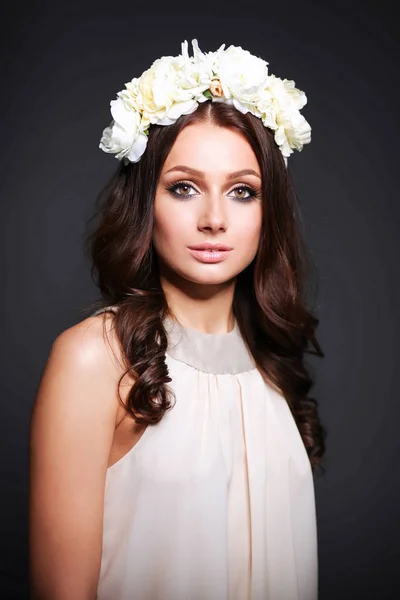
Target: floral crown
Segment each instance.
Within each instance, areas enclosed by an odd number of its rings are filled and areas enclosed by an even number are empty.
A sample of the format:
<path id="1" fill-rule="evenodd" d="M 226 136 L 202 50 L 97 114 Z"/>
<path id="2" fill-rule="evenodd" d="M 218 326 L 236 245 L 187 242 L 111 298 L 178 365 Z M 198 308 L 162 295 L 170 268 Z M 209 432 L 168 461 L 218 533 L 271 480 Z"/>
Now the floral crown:
<path id="1" fill-rule="evenodd" d="M 268 74 L 268 62 L 239 47 L 230 45 L 226 50 L 224 44 L 215 52 L 202 53 L 195 38 L 192 42 L 193 58 L 188 55 L 188 43 L 186 39 L 181 45 L 182 54 L 174 57 L 165 56 L 158 59 L 138 78 L 133 78 L 110 104 L 113 121 L 103 132 L 99 147 L 105 152 L 115 154 L 118 160 L 123 160 L 125 164 L 138 162 L 146 148 L 150 124 L 171 125 L 182 115 L 194 112 L 200 103 L 208 100 L 227 102 L 243 113 L 249 112 L 261 119 L 265 127 L 274 132 L 274 139 L 284 157 L 285 165 L 294 148 L 300 152 L 305 144 L 311 142 L 311 127 L 299 111 L 308 102 L 305 93 L 295 87 L 295 82 Z"/>

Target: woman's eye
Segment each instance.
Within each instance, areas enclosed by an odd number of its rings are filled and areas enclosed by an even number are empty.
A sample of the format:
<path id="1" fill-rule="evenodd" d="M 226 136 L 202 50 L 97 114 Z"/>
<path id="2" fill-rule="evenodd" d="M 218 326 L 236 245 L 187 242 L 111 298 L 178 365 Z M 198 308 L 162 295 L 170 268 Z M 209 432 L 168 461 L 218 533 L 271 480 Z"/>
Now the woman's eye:
<path id="1" fill-rule="evenodd" d="M 232 190 L 233 192 L 237 193 L 236 198 L 241 200 L 250 198 L 256 195 L 256 193 L 254 189 L 253 189 L 249 186 L 239 185 L 241 186 L 238 186 Z"/>
<path id="2" fill-rule="evenodd" d="M 190 189 L 193 189 L 193 186 L 187 183 L 181 182 L 183 183 L 177 183 L 166 189 L 176 197 L 189 196 L 194 195 L 189 193 L 188 193 Z"/>

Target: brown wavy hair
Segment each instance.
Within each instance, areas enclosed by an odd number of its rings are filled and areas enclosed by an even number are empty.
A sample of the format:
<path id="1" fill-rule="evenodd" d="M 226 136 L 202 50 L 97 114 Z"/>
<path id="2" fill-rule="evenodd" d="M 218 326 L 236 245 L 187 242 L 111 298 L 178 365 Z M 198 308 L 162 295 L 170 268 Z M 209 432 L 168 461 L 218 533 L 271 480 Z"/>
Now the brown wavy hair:
<path id="1" fill-rule="evenodd" d="M 122 350 L 125 370 L 119 382 L 129 372 L 135 377 L 124 408 L 137 423 L 149 425 L 160 422 L 166 410 L 173 408 L 170 397 L 175 395 L 168 385 L 171 381 L 165 359 L 167 338 L 163 323 L 164 317 L 172 314 L 160 283 L 157 258 L 152 242 L 154 197 L 162 167 L 179 132 L 189 124 L 205 121 L 240 132 L 250 144 L 258 160 L 262 176 L 262 226 L 258 251 L 252 263 L 237 275 L 233 303 L 233 311 L 243 337 L 264 380 L 279 389 L 288 403 L 309 457 L 312 469 L 319 465 L 324 454 L 326 431 L 319 420 L 316 400 L 308 395 L 313 382 L 305 362 L 305 353 L 324 356 L 314 334 L 319 322 L 307 304 L 306 296 L 311 260 L 300 233 L 301 218 L 298 201 L 281 153 L 270 130 L 264 127 L 260 119 L 249 113 L 243 114 L 227 103 L 205 101 L 191 114 L 182 116 L 169 126 L 151 125 L 147 147 L 139 162 L 126 165 L 121 161 L 116 171 L 97 197 L 96 204 L 97 211 L 88 222 L 85 245 L 91 264 L 91 275 L 103 298 L 90 306 L 89 311 L 112 305 L 118 307 L 113 318 L 113 326 Z M 95 219 L 94 230 L 89 230 Z"/>

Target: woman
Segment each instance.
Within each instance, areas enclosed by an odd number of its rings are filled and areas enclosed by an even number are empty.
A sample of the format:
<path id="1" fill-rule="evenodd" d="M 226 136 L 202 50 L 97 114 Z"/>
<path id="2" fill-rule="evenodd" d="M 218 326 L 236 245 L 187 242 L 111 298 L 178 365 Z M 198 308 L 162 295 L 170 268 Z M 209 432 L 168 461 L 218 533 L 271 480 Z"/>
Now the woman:
<path id="1" fill-rule="evenodd" d="M 31 423 L 30 559 L 33 597 L 38 599 L 159 600 L 314 600 L 317 596 L 317 543 L 313 475 L 324 454 L 324 435 L 314 399 L 307 397 L 312 382 L 303 361 L 309 343 L 323 356 L 314 334 L 318 322 L 305 303 L 305 254 L 298 229 L 295 197 L 286 168 L 288 155 L 310 140 L 310 127 L 298 111 L 307 99 L 293 84 L 268 74 L 266 62 L 235 46 L 203 54 L 193 40 L 194 56 L 189 58 L 185 41 L 180 56 L 159 58 L 139 79 L 133 79 L 111 104 L 114 121 L 104 131 L 100 146 L 122 162 L 101 195 L 100 220 L 87 240 L 103 301 L 99 310 L 59 336 L 54 343 L 38 391 Z"/>

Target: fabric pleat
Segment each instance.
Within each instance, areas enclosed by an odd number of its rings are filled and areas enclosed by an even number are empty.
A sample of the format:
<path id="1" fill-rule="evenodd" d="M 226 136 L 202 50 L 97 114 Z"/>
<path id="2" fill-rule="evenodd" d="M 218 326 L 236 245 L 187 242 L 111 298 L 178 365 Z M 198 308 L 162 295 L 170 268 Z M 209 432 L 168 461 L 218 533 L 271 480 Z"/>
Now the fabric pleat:
<path id="1" fill-rule="evenodd" d="M 318 585 L 317 535 L 313 477 L 307 453 L 286 400 L 264 381 L 242 339 L 238 326 L 226 334 L 208 334 L 185 328 L 168 319 L 165 323 L 169 340 L 166 361 L 176 402 L 159 423 L 147 427 L 136 445 L 107 471 L 103 523 L 103 548 L 97 600 L 316 600 Z"/>

